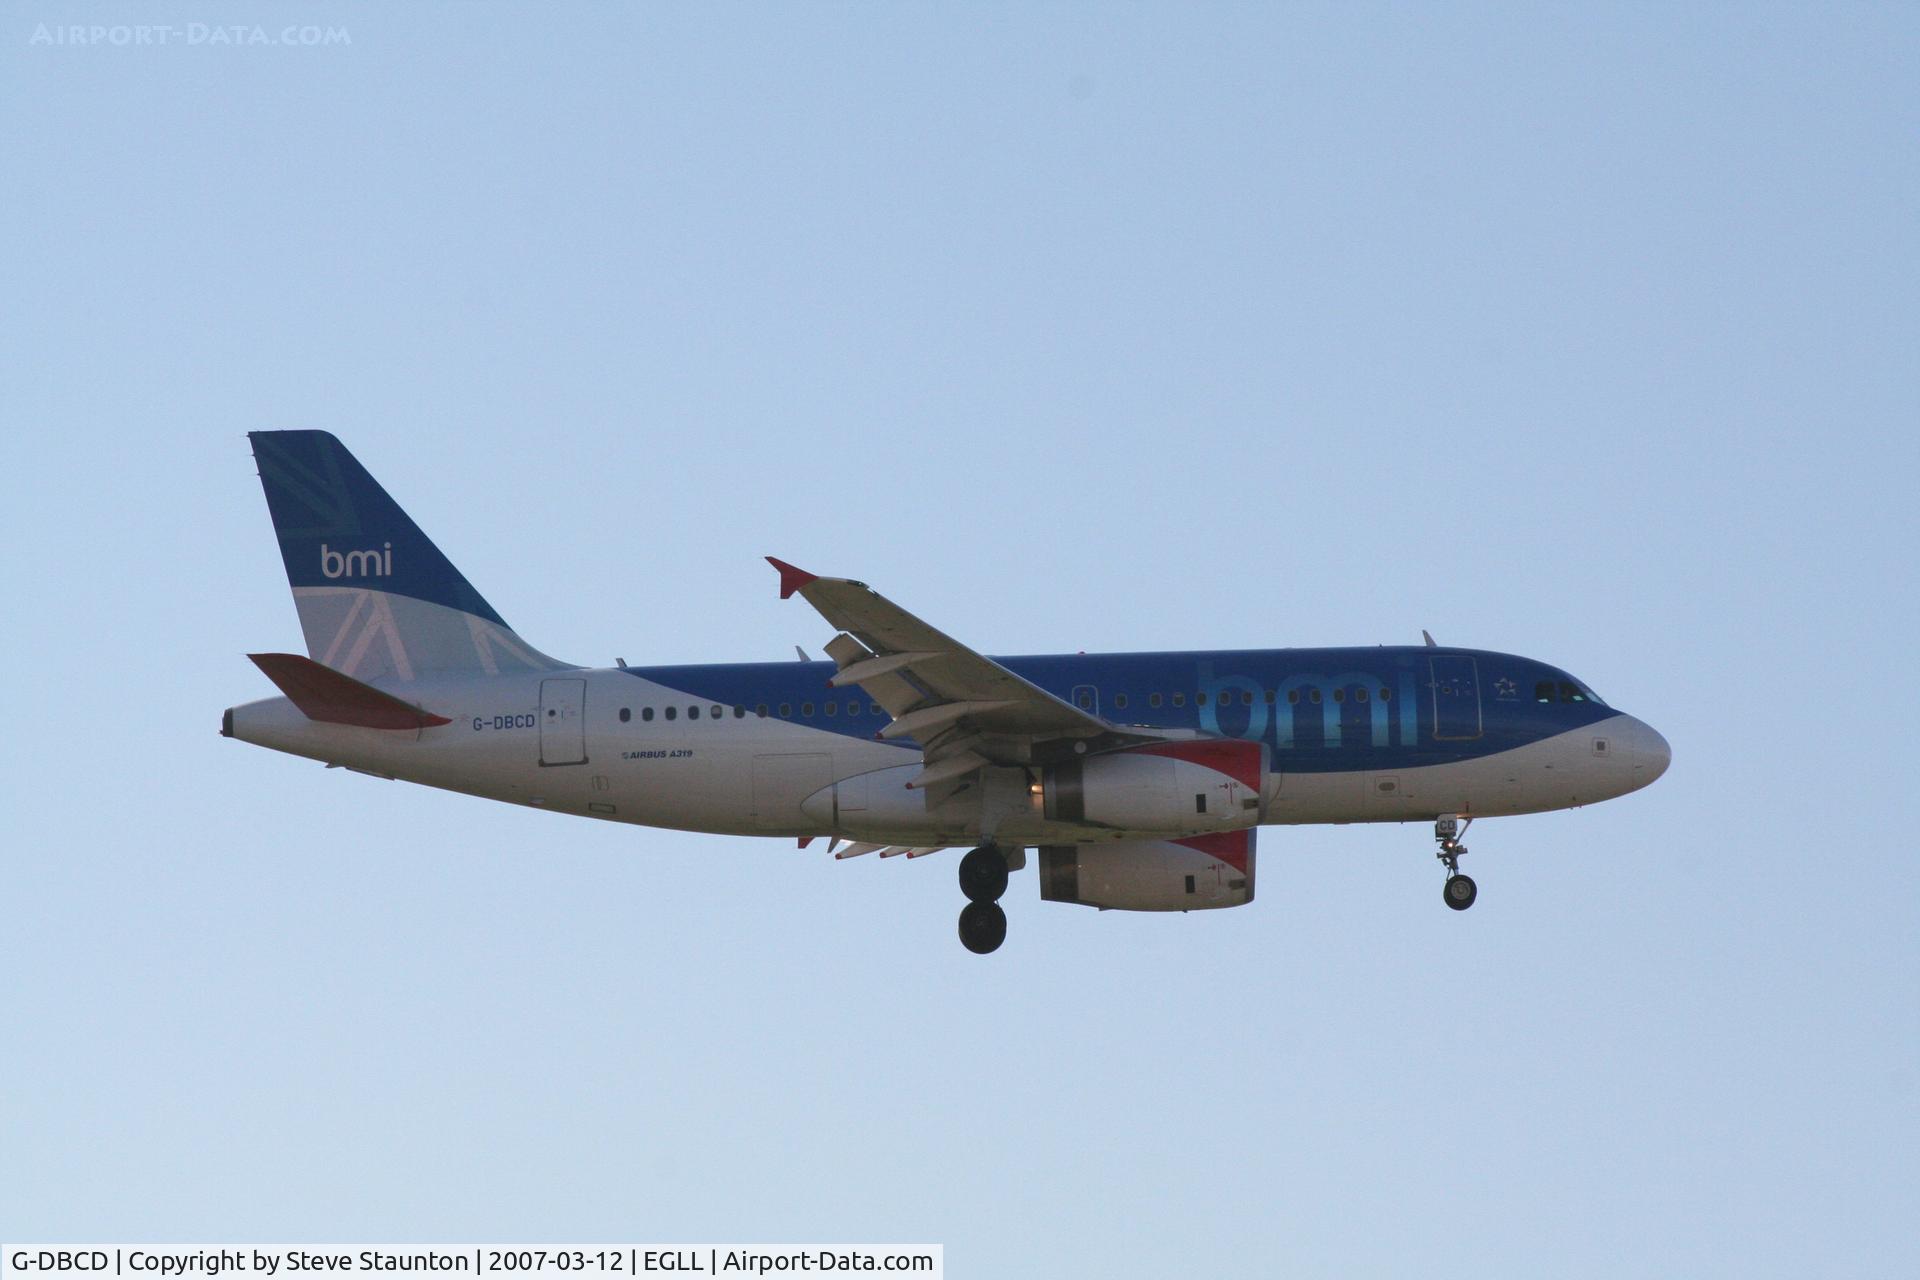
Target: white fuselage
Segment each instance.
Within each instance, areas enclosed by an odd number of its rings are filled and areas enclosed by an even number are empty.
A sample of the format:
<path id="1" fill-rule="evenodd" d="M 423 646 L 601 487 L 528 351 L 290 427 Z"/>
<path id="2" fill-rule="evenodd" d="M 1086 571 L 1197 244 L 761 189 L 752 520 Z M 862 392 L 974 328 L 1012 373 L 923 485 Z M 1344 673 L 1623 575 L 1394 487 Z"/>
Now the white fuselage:
<path id="1" fill-rule="evenodd" d="M 236 706 L 229 715 L 231 736 L 273 749 L 379 775 L 562 813 L 651 826 L 729 834 L 845 837 L 858 840 L 956 843 L 981 837 L 984 819 L 1002 844 L 1068 843 L 1115 836 L 1045 821 L 1040 794 L 1019 768 L 987 770 L 979 799 L 933 803 L 904 785 L 920 766 L 918 749 L 757 715 L 752 709 L 695 703 L 687 694 L 618 670 L 579 670 L 537 674 L 428 679 L 390 686 L 392 691 L 451 720 L 445 725 L 402 732 L 311 721 L 283 697 Z M 1631 716 L 1619 715 L 1503 751 L 1451 763 L 1334 771 L 1289 771 L 1282 760 L 1262 778 L 1259 815 L 1261 825 L 1424 820 L 1444 814 L 1487 816 L 1543 811 L 1597 802 L 1643 787 L 1664 767 L 1664 752 L 1637 749 L 1646 727 Z M 651 711 L 672 706 L 672 721 Z M 699 704 L 697 720 L 682 710 Z"/>

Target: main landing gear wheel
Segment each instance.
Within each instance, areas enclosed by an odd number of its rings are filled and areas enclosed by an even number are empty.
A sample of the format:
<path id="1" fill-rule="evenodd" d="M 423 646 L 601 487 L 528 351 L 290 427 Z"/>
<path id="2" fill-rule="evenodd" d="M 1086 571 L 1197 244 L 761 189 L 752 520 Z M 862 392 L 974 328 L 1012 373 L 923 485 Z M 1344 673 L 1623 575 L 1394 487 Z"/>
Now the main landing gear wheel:
<path id="1" fill-rule="evenodd" d="M 971 850 L 961 861 L 958 871 L 959 886 L 969 901 L 959 916 L 959 935 L 964 947 L 976 954 L 987 954 L 996 950 L 1004 941 L 1007 929 L 1006 915 L 997 902 L 1008 886 L 1009 868 L 1002 851 L 992 844 L 984 844 Z"/>
<path id="2" fill-rule="evenodd" d="M 1005 858 L 997 847 L 989 844 L 972 849 L 961 861 L 958 872 L 960 888 L 971 903 L 995 903 L 1005 892 L 1009 879 L 1009 870 Z"/>
<path id="3" fill-rule="evenodd" d="M 1473 880 L 1459 871 L 1459 859 L 1469 851 L 1459 838 L 1471 824 L 1473 819 L 1469 817 L 1463 822 L 1454 815 L 1445 815 L 1436 820 L 1434 834 L 1439 846 L 1436 856 L 1446 868 L 1447 878 L 1443 887 L 1443 899 L 1448 907 L 1457 911 L 1464 911 L 1473 905 L 1477 897 L 1477 886 Z"/>
<path id="4" fill-rule="evenodd" d="M 959 936 L 963 945 L 973 954 L 988 954 L 998 949 L 1006 938 L 1007 920 L 1004 912 L 997 902 L 983 902 L 975 901 L 968 904 L 960 913 L 958 925 Z"/>

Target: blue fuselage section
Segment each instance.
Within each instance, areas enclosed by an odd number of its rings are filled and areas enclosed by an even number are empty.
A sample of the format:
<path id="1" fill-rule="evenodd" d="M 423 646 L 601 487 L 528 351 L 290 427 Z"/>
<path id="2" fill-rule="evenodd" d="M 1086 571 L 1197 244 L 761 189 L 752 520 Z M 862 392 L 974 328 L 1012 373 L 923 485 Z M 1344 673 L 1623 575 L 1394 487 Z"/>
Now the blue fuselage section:
<path id="1" fill-rule="evenodd" d="M 1340 772 L 1454 763 L 1520 747 L 1616 715 L 1568 673 L 1529 658 L 1448 647 L 1380 647 L 1001 657 L 994 659 L 1041 689 L 1119 725 L 1177 729 L 1263 742 L 1272 749 L 1272 767 L 1279 772 Z M 831 662 L 632 667 L 627 673 L 689 695 L 675 715 L 777 718 L 831 733 L 871 739 L 890 718 L 859 691 L 830 689 Z"/>

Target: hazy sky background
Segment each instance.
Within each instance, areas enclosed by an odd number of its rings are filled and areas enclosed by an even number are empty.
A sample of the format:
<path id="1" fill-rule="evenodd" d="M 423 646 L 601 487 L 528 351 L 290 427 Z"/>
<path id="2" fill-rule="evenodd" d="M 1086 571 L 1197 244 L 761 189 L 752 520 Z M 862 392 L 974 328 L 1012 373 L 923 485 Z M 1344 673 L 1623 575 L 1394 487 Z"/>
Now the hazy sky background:
<path id="1" fill-rule="evenodd" d="M 941 1240 L 959 1276 L 1911 1274 L 1920 1266 L 1920 867 L 1912 827 L 1915 496 L 1920 482 L 1920 12 L 1909 6 L 280 6 L 10 4 L 0 25 L 0 410 L 4 410 L 5 926 L 0 931 L 0 1236 L 13 1239 Z M 955 942 L 954 858 L 835 864 L 817 847 L 599 825 L 368 779 L 218 738 L 221 709 L 272 692 L 242 654 L 301 641 L 244 431 L 288 426 L 336 431 L 531 643 L 579 663 L 780 659 L 831 634 L 759 557 L 860 578 L 989 653 L 1445 640 L 1559 663 L 1672 740 L 1673 770 L 1651 790 L 1602 806 L 1475 827 L 1476 908 L 1446 911 L 1426 826 L 1266 829 L 1252 907 L 1162 918 L 1041 904 L 1031 870 L 1014 877 L 1009 945 L 983 960 Z M 341 25 L 351 43 L 315 48 L 185 44 L 190 22 Z M 36 26 L 72 22 L 175 24 L 169 47 L 34 44 Z"/>

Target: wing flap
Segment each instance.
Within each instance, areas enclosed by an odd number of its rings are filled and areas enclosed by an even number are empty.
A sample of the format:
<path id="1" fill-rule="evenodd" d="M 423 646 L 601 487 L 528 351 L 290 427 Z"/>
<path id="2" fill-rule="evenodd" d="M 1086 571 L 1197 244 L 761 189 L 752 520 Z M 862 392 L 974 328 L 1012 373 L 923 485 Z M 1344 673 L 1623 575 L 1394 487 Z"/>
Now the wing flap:
<path id="1" fill-rule="evenodd" d="M 836 688 L 863 683 L 911 666 L 915 663 L 930 660 L 939 655 L 931 653 L 909 651 L 856 660 L 839 670 L 829 681 L 829 686 Z"/>
<path id="2" fill-rule="evenodd" d="M 880 730 L 878 737 L 890 741 L 909 736 L 922 742 L 966 720 L 982 725 L 992 713 L 1002 710 L 1011 705 L 1006 701 L 988 701 L 963 700 L 933 703 L 901 714 Z"/>

